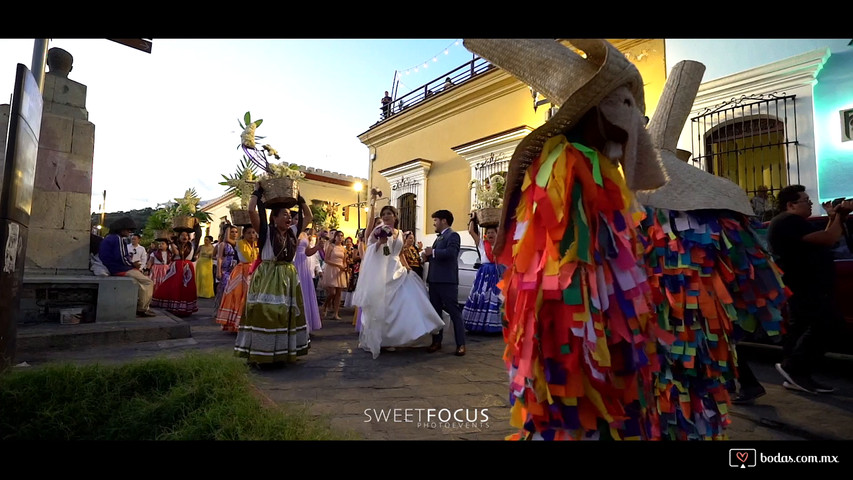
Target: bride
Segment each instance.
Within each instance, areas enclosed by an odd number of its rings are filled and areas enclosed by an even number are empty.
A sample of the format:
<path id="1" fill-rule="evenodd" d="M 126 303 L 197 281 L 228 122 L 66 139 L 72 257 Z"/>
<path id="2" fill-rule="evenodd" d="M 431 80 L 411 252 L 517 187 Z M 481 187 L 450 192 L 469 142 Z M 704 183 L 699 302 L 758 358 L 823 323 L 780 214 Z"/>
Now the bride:
<path id="1" fill-rule="evenodd" d="M 431 334 L 443 328 L 444 323 L 430 303 L 425 283 L 412 270 L 401 256 L 403 241 L 401 233 L 396 227 L 398 220 L 397 210 L 389 205 L 382 207 L 378 223 L 373 214 L 373 205 L 381 193 L 373 190 L 368 219 L 373 219 L 366 231 L 367 246 L 360 266 L 359 281 L 353 295 L 353 304 L 361 308 L 362 315 L 359 347 L 372 353 L 374 359 L 378 357 L 382 348 L 428 346 L 431 342 Z M 383 226 L 390 236 L 382 236 Z"/>

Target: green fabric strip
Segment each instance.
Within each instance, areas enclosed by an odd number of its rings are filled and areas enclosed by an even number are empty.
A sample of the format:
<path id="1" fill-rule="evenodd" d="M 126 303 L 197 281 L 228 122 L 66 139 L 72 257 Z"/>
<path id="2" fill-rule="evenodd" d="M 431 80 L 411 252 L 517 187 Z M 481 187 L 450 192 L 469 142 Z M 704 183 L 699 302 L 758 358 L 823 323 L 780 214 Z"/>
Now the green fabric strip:
<path id="1" fill-rule="evenodd" d="M 561 140 L 549 151 L 545 160 L 542 164 L 536 176 L 535 183 L 540 187 L 544 188 L 547 184 L 549 178 L 550 178 L 553 167 L 556 160 L 565 148 L 566 144 L 565 140 Z"/>
<path id="2" fill-rule="evenodd" d="M 603 186 L 603 180 L 601 172 L 599 156 L 598 152 L 579 143 L 572 143 L 572 145 L 589 159 L 590 159 L 592 166 L 592 172 L 595 183 L 600 186 Z"/>

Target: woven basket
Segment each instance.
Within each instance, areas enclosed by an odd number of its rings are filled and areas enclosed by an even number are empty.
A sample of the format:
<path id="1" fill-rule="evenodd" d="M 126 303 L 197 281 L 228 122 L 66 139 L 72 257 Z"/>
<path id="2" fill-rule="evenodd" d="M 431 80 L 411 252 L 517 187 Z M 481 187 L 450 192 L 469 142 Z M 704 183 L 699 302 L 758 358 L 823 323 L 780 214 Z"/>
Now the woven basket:
<path id="1" fill-rule="evenodd" d="M 499 225 L 501 218 L 502 208 L 482 208 L 477 211 L 477 218 L 478 222 L 481 227 L 495 227 Z"/>
<path id="2" fill-rule="evenodd" d="M 172 233 L 170 230 L 158 230 L 156 231 L 155 232 L 155 240 L 163 239 L 168 241 L 171 237 Z"/>
<path id="3" fill-rule="evenodd" d="M 285 177 L 277 177 L 275 178 L 261 180 L 260 185 L 264 188 L 263 199 L 264 205 L 266 208 L 282 206 L 286 208 L 292 207 L 298 203 L 298 181 Z"/>
<path id="4" fill-rule="evenodd" d="M 251 221 L 249 215 L 249 210 L 230 210 L 230 214 L 233 225 L 244 226 L 251 225 Z"/>
<path id="5" fill-rule="evenodd" d="M 193 231 L 195 226 L 195 218 L 190 216 L 180 215 L 173 218 L 172 222 L 173 230 L 177 232 L 184 231 Z"/>

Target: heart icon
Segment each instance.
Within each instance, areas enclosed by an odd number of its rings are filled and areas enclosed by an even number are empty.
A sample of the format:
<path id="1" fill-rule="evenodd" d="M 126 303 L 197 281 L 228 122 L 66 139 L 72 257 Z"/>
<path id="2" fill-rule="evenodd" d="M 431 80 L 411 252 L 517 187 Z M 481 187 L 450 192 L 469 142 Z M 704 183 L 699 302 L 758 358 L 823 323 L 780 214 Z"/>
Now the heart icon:
<path id="1" fill-rule="evenodd" d="M 740 462 L 745 463 L 747 460 L 749 455 L 748 452 L 737 452 L 736 455 L 739 461 L 742 461 Z"/>

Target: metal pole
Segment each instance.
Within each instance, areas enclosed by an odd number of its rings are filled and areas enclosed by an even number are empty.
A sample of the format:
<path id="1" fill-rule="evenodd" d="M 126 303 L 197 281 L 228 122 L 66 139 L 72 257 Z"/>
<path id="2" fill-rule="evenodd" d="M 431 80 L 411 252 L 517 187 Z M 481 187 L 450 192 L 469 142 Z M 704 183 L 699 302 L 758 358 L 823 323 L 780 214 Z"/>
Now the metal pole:
<path id="1" fill-rule="evenodd" d="M 106 190 L 104 190 L 103 195 L 103 199 L 100 222 L 101 228 L 99 233 L 100 233 L 102 237 L 105 236 L 105 230 L 106 228 L 104 224 L 105 216 L 105 208 L 106 194 Z"/>
<path id="2" fill-rule="evenodd" d="M 359 231 L 361 228 L 360 220 L 361 216 L 360 211 L 361 213 L 360 200 L 360 191 L 358 191 L 357 194 L 357 206 L 356 206 L 358 218 L 357 222 L 358 228 Z"/>
<path id="3" fill-rule="evenodd" d="M 44 93 L 44 86 L 45 70 L 49 39 L 34 39 L 34 45 L 31 66 L 31 71 L 35 80 L 36 80 L 40 92 Z"/>

